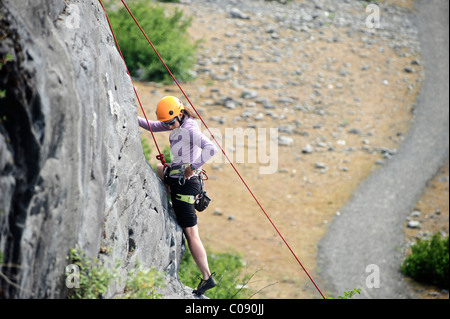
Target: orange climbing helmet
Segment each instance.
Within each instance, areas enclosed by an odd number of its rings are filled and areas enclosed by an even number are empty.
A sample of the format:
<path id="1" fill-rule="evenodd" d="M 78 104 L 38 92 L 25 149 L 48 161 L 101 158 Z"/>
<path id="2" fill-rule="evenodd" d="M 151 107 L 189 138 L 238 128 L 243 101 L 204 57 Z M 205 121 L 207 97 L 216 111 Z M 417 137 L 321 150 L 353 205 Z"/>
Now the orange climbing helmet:
<path id="1" fill-rule="evenodd" d="M 178 116 L 179 116 L 182 110 L 184 110 L 184 107 L 182 103 L 178 98 L 171 96 L 166 96 L 160 100 L 157 106 L 156 114 L 157 116 L 158 121 L 167 121 L 173 119 Z"/>

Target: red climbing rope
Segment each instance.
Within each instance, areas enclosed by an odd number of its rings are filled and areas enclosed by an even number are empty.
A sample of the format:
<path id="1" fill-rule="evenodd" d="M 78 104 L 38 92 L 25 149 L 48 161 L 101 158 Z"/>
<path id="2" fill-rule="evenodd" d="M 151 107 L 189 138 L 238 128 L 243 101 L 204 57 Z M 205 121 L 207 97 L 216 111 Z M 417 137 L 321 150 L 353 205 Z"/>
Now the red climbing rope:
<path id="1" fill-rule="evenodd" d="M 103 9 L 110 28 L 112 34 L 117 48 L 125 65 L 125 66 L 127 73 L 131 80 L 134 91 L 142 112 L 144 116 L 150 131 L 158 152 L 158 154 L 156 157 L 164 166 L 168 166 L 165 160 L 164 155 L 160 150 L 153 131 L 142 104 L 132 79 L 125 60 L 114 32 L 109 18 L 106 10 L 102 2 L 102 0 L 99 0 L 100 3 Z"/>
<path id="2" fill-rule="evenodd" d="M 283 236 L 259 201 L 235 166 L 229 158 L 225 151 L 210 130 L 208 126 L 204 121 L 187 95 L 155 47 L 127 5 L 124 0 L 120 0 L 148 42 L 178 87 L 209 133 L 220 149 L 227 160 L 241 180 L 266 217 L 278 234 L 291 253 L 308 277 L 323 298 L 326 299 L 326 298 L 313 279 Z M 124 59 L 110 22 L 106 11 L 101 0 L 99 0 L 103 8 L 118 49 L 125 63 Z M 159 153 L 157 157 L 165 166 L 164 156 L 160 151 L 156 140 L 153 131 L 151 131 L 153 138 Z M 148 124 L 149 123 L 135 88 L 135 92 L 140 105 Z M 151 130 L 150 125 L 148 125 L 150 129 Z M 127 67 L 127 72 L 129 73 Z"/>

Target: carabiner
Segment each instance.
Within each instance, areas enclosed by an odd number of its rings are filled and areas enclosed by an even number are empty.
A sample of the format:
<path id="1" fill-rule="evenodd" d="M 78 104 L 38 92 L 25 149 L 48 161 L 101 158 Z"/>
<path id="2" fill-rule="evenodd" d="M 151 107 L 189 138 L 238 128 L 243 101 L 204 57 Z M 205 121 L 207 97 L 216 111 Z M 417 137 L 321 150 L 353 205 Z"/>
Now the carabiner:
<path id="1" fill-rule="evenodd" d="M 182 175 L 180 175 L 178 179 L 178 182 L 180 186 L 184 186 L 186 181 L 185 176 L 184 178 L 184 174 Z"/>

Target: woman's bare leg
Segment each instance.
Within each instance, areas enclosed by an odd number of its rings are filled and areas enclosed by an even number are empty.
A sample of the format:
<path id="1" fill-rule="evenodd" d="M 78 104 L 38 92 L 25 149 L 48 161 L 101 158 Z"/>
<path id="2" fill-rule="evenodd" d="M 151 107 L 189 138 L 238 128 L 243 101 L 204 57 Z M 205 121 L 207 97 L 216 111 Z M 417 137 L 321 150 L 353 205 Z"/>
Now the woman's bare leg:
<path id="1" fill-rule="evenodd" d="M 196 226 L 184 228 L 184 232 L 187 239 L 190 251 L 201 273 L 204 280 L 208 280 L 211 275 L 208 264 L 207 255 L 203 245 L 199 236 L 198 227 L 196 224 Z"/>

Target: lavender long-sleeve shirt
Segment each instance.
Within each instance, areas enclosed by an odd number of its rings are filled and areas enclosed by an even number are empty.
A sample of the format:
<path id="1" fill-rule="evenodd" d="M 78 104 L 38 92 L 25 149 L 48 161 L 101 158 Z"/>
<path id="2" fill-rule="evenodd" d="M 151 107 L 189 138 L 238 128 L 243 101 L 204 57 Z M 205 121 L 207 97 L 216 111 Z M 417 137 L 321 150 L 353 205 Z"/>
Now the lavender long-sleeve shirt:
<path id="1" fill-rule="evenodd" d="M 179 128 L 172 130 L 169 138 L 172 156 L 172 165 L 178 165 L 190 163 L 196 169 L 200 168 L 215 155 L 218 151 L 215 145 L 201 132 L 197 123 L 193 118 L 187 117 L 183 123 Z M 171 131 L 162 122 L 156 121 L 149 121 L 152 131 L 154 132 Z M 147 122 L 144 118 L 138 117 L 140 127 L 149 130 Z"/>

